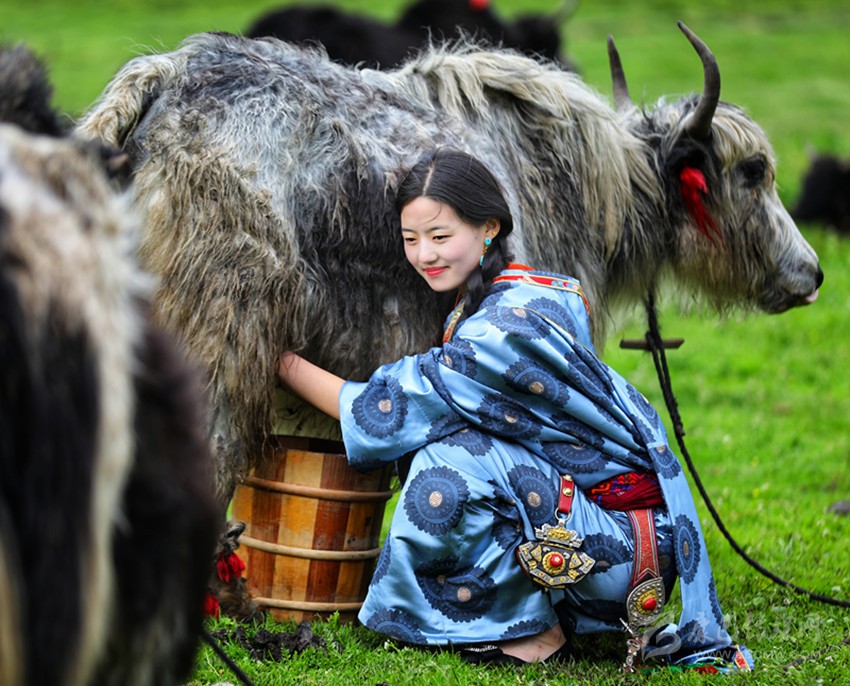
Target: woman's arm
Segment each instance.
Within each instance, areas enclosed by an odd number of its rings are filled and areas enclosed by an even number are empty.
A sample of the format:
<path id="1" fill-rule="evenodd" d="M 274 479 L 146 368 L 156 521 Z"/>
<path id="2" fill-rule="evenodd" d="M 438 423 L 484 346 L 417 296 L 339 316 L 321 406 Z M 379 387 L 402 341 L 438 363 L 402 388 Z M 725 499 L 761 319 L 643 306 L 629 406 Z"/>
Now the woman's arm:
<path id="1" fill-rule="evenodd" d="M 284 385 L 305 400 L 321 411 L 338 420 L 340 416 L 339 394 L 345 380 L 313 364 L 294 353 L 286 352 L 281 355 L 279 363 L 278 375 Z"/>

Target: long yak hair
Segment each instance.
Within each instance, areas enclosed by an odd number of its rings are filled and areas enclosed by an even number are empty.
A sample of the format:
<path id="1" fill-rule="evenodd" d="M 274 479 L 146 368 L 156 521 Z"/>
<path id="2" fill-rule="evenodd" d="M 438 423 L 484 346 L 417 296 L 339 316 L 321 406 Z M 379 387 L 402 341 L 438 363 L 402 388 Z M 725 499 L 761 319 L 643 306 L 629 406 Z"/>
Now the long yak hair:
<path id="1" fill-rule="evenodd" d="M 220 513 L 214 493 L 198 375 L 169 335 L 151 325 L 148 301 L 154 283 L 139 267 L 134 254 L 137 226 L 128 196 L 115 191 L 104 171 L 102 149 L 62 139 L 31 135 L 12 124 L 0 124 L 0 365 L 4 377 L 0 389 L 0 682 L 7 686 L 50 684 L 58 686 L 179 684 L 191 673 L 203 618 L 203 601 Z"/>

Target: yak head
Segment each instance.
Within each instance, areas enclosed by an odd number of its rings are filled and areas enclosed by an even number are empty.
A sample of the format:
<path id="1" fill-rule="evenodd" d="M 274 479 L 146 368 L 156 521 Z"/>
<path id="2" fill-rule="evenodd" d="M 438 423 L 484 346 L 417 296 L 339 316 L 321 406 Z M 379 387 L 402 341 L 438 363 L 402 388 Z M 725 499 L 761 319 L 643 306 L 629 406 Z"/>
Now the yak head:
<path id="1" fill-rule="evenodd" d="M 642 114 L 632 105 L 616 48 L 609 37 L 609 52 L 616 108 L 638 128 L 653 147 L 666 201 L 669 265 L 677 284 L 683 284 L 720 312 L 733 307 L 777 313 L 815 301 L 823 278 L 816 254 L 801 234 L 778 196 L 775 181 L 775 155 L 763 130 L 738 107 L 720 101 L 720 74 L 716 59 L 706 45 L 680 21 L 679 26 L 693 46 L 703 63 L 704 85 L 702 93 L 669 105 L 660 104 L 652 113 Z"/>

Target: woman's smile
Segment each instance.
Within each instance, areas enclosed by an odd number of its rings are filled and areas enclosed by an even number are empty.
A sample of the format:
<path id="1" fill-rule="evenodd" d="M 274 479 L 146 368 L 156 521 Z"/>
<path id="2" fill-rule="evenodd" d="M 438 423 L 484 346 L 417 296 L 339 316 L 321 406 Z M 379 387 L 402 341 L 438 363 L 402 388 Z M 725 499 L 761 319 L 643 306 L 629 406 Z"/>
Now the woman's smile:
<path id="1" fill-rule="evenodd" d="M 407 259 L 434 291 L 443 292 L 458 290 L 463 291 L 470 274 L 479 267 L 479 261 L 484 249 L 485 228 L 466 223 L 458 216 L 452 207 L 428 197 L 418 197 L 406 205 L 401 212 L 402 235 Z"/>

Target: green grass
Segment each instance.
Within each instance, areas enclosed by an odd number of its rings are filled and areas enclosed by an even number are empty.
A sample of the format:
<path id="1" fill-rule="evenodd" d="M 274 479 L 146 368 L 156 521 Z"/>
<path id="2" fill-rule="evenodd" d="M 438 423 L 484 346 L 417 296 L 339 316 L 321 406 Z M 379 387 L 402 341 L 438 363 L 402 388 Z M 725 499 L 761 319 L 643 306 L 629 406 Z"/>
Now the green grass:
<path id="1" fill-rule="evenodd" d="M 664 335 L 686 338 L 681 349 L 669 353 L 672 378 L 687 432 L 686 440 L 707 488 L 731 532 L 748 552 L 770 569 L 804 587 L 850 599 L 850 519 L 827 512 L 831 502 L 850 498 L 850 374 L 850 243 L 826 231 L 804 225 L 803 230 L 820 256 L 826 280 L 817 304 L 781 315 L 727 319 L 663 309 Z M 712 47 L 723 76 L 723 98 L 745 107 L 769 135 L 779 157 L 778 180 L 783 201 L 793 204 L 807 160 L 806 146 L 850 156 L 850 73 L 847 69 L 850 5 L 844 0 L 744 0 L 628 2 L 624 0 L 585 0 L 566 29 L 567 49 L 587 81 L 607 96 L 610 89 L 604 40 L 609 32 L 617 38 L 634 100 L 652 102 L 662 95 L 675 96 L 701 88 L 700 63 L 674 24 L 681 18 Z M 2 38 L 28 41 L 51 66 L 58 106 L 76 116 L 91 104 L 120 65 L 135 54 L 173 48 L 187 34 L 212 28 L 239 32 L 262 10 L 277 2 L 126 0 L 117 2 L 34 0 L 3 8 Z M 316 622 L 314 629 L 331 647 L 327 652 L 311 651 L 279 663 L 254 661 L 233 646 L 227 647 L 258 684 L 477 684 L 485 680 L 493 684 L 704 684 L 706 677 L 663 673 L 633 680 L 617 674 L 620 636 L 580 640 L 582 659 L 562 669 L 531 667 L 523 671 L 486 671 L 463 665 L 455 658 L 386 646 L 380 637 L 364 629 L 331 622 Z M 749 645 L 759 662 L 756 674 L 730 677 L 722 683 L 783 684 L 845 683 L 850 665 L 850 646 L 832 649 L 850 634 L 849 610 L 819 604 L 777 586 L 752 570 L 732 551 L 699 501 L 722 602 L 733 636 Z M 605 357 L 662 409 L 663 403 L 648 355 L 618 349 L 613 338 Z M 207 648 L 199 656 L 195 684 L 235 680 Z M 504 15 L 551 8 L 554 2 L 493 0 Z M 387 0 L 373 11 L 386 19 L 396 15 L 403 0 Z M 626 337 L 640 336 L 646 327 L 638 320 L 624 331 Z M 373 4 L 351 0 L 344 6 L 366 12 Z M 788 672 L 783 665 L 825 651 Z M 289 631 L 294 627 L 269 624 L 270 629 Z"/>

